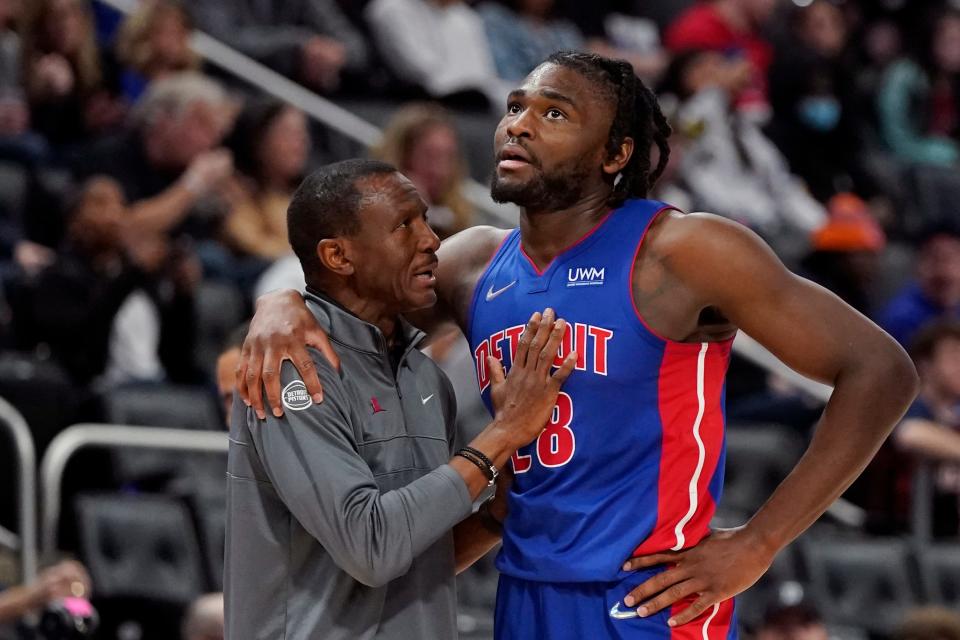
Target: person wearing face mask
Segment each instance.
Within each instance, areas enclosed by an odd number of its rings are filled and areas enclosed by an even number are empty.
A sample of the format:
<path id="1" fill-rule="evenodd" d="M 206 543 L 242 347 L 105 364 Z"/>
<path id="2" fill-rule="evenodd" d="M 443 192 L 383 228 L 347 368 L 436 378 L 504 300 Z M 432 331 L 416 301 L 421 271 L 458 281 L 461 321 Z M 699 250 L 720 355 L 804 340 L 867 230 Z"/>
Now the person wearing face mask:
<path id="1" fill-rule="evenodd" d="M 849 65 L 849 28 L 842 9 L 828 0 L 817 0 L 808 6 L 794 8 L 791 15 L 791 35 L 780 43 L 770 75 L 770 92 L 773 115 L 768 131 L 771 138 L 789 161 L 791 171 L 801 177 L 818 200 L 825 202 L 838 193 L 851 192 L 865 198 L 873 197 L 878 191 L 875 181 L 862 165 L 863 144 L 859 123 L 865 118 L 854 94 L 855 81 Z"/>
<path id="2" fill-rule="evenodd" d="M 897 157 L 905 162 L 946 166 L 955 165 L 960 159 L 960 42 L 960 10 L 948 7 L 929 21 L 920 37 L 912 39 L 920 47 L 917 53 L 892 65 L 886 75 L 878 97 L 878 112 L 882 137 Z"/>

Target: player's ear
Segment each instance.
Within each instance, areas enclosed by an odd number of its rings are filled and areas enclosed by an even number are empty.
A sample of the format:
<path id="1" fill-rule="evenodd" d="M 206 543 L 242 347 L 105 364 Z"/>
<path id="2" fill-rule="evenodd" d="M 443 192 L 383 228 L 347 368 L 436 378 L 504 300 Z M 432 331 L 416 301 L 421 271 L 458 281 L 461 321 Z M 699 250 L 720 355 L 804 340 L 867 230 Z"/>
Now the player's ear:
<path id="1" fill-rule="evenodd" d="M 340 275 L 348 276 L 354 274 L 354 266 L 349 257 L 349 251 L 345 244 L 347 240 L 339 237 L 331 239 L 323 239 L 317 245 L 316 249 L 318 257 L 321 263 L 327 270 Z"/>
<path id="2" fill-rule="evenodd" d="M 603 172 L 609 175 L 615 175 L 622 171 L 624 167 L 626 167 L 630 160 L 634 151 L 634 139 L 631 137 L 625 137 L 617 149 L 615 153 L 607 155 L 606 159 L 602 165 Z"/>

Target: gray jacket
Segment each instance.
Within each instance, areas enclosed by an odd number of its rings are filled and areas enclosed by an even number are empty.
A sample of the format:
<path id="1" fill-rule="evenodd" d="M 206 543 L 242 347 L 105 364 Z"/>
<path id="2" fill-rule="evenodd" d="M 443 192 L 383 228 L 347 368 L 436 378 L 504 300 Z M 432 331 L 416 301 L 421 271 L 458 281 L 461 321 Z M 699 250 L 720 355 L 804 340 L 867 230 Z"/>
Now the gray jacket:
<path id="1" fill-rule="evenodd" d="M 404 351 L 394 373 L 382 332 L 331 303 L 308 294 L 308 305 L 330 337 L 342 361 L 340 374 L 318 353 L 312 354 L 324 386 L 324 401 L 318 405 L 311 402 L 293 366 L 285 362 L 281 375 L 285 416 L 261 421 L 238 400 L 234 406 L 230 434 L 225 582 L 227 637 L 231 640 L 271 638 L 378 639 L 444 639 L 456 637 L 456 606 L 453 525 L 470 514 L 472 503 L 464 481 L 448 464 L 454 440 L 455 401 L 451 385 L 439 368 L 415 348 L 424 334 L 403 322 Z"/>

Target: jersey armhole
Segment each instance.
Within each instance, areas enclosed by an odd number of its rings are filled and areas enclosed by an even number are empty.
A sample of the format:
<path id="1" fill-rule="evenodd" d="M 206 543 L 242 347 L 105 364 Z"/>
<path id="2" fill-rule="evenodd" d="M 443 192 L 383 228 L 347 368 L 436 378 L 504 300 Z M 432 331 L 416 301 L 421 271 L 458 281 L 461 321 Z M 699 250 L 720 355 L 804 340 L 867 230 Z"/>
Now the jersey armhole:
<path id="1" fill-rule="evenodd" d="M 471 300 L 466 320 L 465 335 L 472 352 L 472 334 L 474 314 L 479 294 L 482 290 L 482 285 L 493 266 L 501 258 L 501 253 L 506 245 L 515 235 L 519 233 L 519 229 L 513 229 L 508 233 L 499 244 L 485 265 L 478 278 L 471 296 Z"/>
<path id="2" fill-rule="evenodd" d="M 673 206 L 666 204 L 652 214 L 637 243 L 626 270 L 627 275 L 626 279 L 627 297 L 625 312 L 629 320 L 635 321 L 634 326 L 641 338 L 658 347 L 666 344 L 681 345 L 689 345 L 693 348 L 700 349 L 700 343 L 687 343 L 676 341 L 661 335 L 649 325 L 638 309 L 633 294 L 633 275 L 638 255 L 649 232 L 652 225 L 668 211 L 681 211 Z"/>

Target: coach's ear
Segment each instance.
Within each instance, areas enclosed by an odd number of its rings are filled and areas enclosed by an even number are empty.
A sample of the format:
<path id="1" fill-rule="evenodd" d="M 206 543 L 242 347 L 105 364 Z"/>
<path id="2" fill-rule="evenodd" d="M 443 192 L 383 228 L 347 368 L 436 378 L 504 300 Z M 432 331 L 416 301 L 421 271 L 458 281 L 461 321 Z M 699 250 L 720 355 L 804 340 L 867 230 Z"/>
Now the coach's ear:
<path id="1" fill-rule="evenodd" d="M 348 276 L 354 274 L 354 265 L 349 259 L 346 249 L 343 238 L 335 238 L 331 239 L 323 239 L 318 243 L 316 248 L 317 254 L 322 265 L 328 270 L 339 275 Z"/>
<path id="2" fill-rule="evenodd" d="M 614 154 L 608 155 L 602 166 L 604 173 L 611 175 L 615 175 L 622 171 L 629 161 L 634 151 L 634 139 L 631 137 L 625 137 Z"/>

